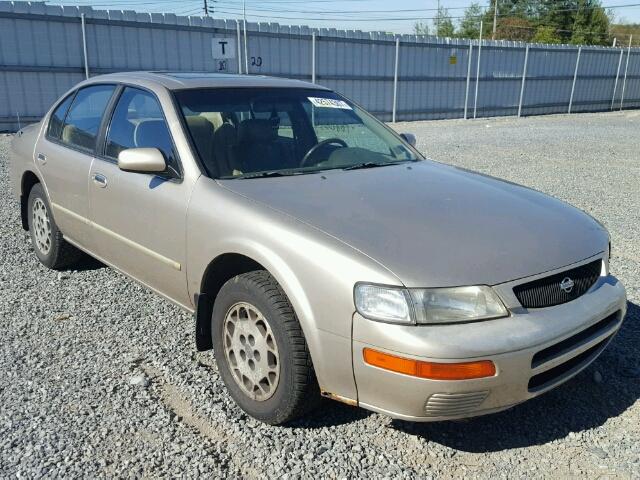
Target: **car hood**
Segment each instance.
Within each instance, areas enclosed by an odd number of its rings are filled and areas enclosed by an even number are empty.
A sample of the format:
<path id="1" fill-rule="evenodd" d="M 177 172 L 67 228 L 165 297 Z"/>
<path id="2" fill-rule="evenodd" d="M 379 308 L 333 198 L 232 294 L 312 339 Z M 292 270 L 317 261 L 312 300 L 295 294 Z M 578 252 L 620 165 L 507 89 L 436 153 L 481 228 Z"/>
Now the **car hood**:
<path id="1" fill-rule="evenodd" d="M 260 202 L 313 226 L 361 251 L 389 269 L 408 287 L 437 287 L 482 284 L 493 285 L 544 272 L 574 263 L 604 251 L 608 241 L 608 232 L 587 214 L 563 202 L 528 188 L 484 175 L 430 161 L 351 171 L 334 170 L 321 174 L 219 181 L 223 186 L 250 199 Z"/>

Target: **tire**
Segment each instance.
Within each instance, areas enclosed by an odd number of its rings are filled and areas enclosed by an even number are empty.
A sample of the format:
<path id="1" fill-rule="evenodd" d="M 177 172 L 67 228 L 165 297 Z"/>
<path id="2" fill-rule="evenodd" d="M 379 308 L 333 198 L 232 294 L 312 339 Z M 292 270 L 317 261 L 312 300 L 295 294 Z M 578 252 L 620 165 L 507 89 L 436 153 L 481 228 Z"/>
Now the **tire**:
<path id="1" fill-rule="evenodd" d="M 315 408 L 321 401 L 320 393 L 307 344 L 297 317 L 287 297 L 275 279 L 267 271 L 259 270 L 238 275 L 224 284 L 215 300 L 212 316 L 212 338 L 219 372 L 231 396 L 241 409 L 251 416 L 266 423 L 273 425 L 288 423 Z"/>
<path id="2" fill-rule="evenodd" d="M 50 205 L 42 187 L 39 183 L 33 186 L 29 194 L 27 208 L 28 225 L 32 243 L 36 256 L 43 265 L 51 269 L 60 270 L 71 266 L 79 262 L 85 256 L 82 252 L 64 240 L 63 235 L 58 228 L 52 215 Z"/>

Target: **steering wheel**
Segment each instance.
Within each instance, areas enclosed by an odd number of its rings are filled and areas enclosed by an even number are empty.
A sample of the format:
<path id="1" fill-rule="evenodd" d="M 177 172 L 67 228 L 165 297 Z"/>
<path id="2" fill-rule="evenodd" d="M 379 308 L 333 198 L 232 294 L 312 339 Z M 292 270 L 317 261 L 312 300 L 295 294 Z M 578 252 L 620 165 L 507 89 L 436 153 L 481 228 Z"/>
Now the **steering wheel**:
<path id="1" fill-rule="evenodd" d="M 347 143 L 343 140 L 339 138 L 329 138 L 319 142 L 308 150 L 308 151 L 304 156 L 301 162 L 300 166 L 303 167 L 307 166 L 314 153 L 320 148 L 326 145 L 333 144 L 337 144 L 344 148 L 348 147 Z"/>

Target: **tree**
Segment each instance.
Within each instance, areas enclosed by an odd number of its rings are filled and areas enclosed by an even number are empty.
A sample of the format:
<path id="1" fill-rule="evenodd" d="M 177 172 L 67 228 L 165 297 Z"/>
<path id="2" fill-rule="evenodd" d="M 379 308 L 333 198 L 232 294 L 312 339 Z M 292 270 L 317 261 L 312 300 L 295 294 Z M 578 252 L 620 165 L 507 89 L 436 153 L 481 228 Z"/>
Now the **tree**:
<path id="1" fill-rule="evenodd" d="M 429 26 L 425 23 L 418 21 L 414 24 L 414 33 L 417 35 L 429 35 Z"/>
<path id="2" fill-rule="evenodd" d="M 455 37 L 455 27 L 447 9 L 443 7 L 440 7 L 437 14 L 435 19 L 433 20 L 436 33 L 438 37 Z"/>
<path id="3" fill-rule="evenodd" d="M 467 8 L 465 10 L 463 18 L 460 23 L 458 36 L 462 38 L 478 38 L 480 30 L 480 24 L 483 14 L 483 9 L 479 4 L 474 2 Z"/>
<path id="4" fill-rule="evenodd" d="M 608 14 L 603 7 L 600 0 L 567 0 L 563 2 L 557 2 L 557 0 L 540 0 L 540 25 L 553 27 L 563 43 L 586 44 L 595 44 L 604 45 L 609 43 L 608 34 L 610 21 Z"/>
<path id="5" fill-rule="evenodd" d="M 539 26 L 531 40 L 532 42 L 536 43 L 553 44 L 557 44 L 561 43 L 561 39 L 559 35 L 554 31 L 553 27 L 543 26 Z"/>
<path id="6" fill-rule="evenodd" d="M 596 2 L 588 0 L 579 1 L 579 9 L 576 13 L 570 43 L 577 44 L 605 45 L 609 43 L 608 35 L 609 27 L 609 19 L 605 10 Z M 599 5 L 594 7 L 594 3 Z"/>
<path id="7" fill-rule="evenodd" d="M 553 28 L 560 39 L 562 43 L 568 43 L 570 39 L 574 21 L 575 9 L 577 6 L 577 0 L 570 0 L 559 4 L 556 0 L 541 0 L 539 15 L 540 25 Z"/>
<path id="8" fill-rule="evenodd" d="M 613 42 L 613 38 L 617 38 L 617 45 L 628 45 L 630 35 L 633 35 L 632 41 L 633 45 L 640 45 L 640 24 L 633 24 L 627 23 L 622 19 L 617 23 L 611 25 L 610 32 L 610 42 Z"/>
<path id="9" fill-rule="evenodd" d="M 454 24 L 450 15 L 447 9 L 440 7 L 433 21 L 433 27 L 435 34 L 440 37 L 454 37 L 456 33 Z M 414 33 L 417 35 L 430 35 L 430 30 L 429 25 L 425 22 L 417 21 L 414 25 Z"/>
<path id="10" fill-rule="evenodd" d="M 512 17 L 504 18 L 498 23 L 496 33 L 496 39 L 501 39 L 523 41 L 530 41 L 534 34 L 534 28 L 529 20 L 524 18 Z"/>

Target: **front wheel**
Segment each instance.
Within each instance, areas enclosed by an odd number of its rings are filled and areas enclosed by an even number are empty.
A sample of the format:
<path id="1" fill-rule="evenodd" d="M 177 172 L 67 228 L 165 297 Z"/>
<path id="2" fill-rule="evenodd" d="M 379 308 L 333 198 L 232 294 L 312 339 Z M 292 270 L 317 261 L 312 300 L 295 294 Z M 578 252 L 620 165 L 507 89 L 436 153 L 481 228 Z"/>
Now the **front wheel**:
<path id="1" fill-rule="evenodd" d="M 244 411 L 253 417 L 273 425 L 286 423 L 316 407 L 321 398 L 307 345 L 300 324 L 288 299 L 277 282 L 268 272 L 261 270 L 238 275 L 226 283 L 217 295 L 212 314 L 212 330 L 214 349 L 221 376 L 231 396 Z"/>

